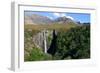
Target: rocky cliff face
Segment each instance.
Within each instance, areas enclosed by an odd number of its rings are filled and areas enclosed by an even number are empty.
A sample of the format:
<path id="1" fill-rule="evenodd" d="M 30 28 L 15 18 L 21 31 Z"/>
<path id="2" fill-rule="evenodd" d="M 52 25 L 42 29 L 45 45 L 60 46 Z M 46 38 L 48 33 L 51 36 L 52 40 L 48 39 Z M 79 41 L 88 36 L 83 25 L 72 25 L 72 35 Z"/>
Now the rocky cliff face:
<path id="1" fill-rule="evenodd" d="M 43 48 L 44 44 L 43 43 L 44 38 L 43 33 L 43 31 L 40 32 L 33 36 L 33 43 L 39 48 Z"/>
<path id="2" fill-rule="evenodd" d="M 54 31 L 44 30 L 42 30 L 42 31 L 38 33 L 34 36 L 33 37 L 33 42 L 35 45 L 36 46 L 39 48 L 43 49 L 44 52 L 44 49 L 48 49 L 51 43 L 52 36 L 52 32 Z"/>

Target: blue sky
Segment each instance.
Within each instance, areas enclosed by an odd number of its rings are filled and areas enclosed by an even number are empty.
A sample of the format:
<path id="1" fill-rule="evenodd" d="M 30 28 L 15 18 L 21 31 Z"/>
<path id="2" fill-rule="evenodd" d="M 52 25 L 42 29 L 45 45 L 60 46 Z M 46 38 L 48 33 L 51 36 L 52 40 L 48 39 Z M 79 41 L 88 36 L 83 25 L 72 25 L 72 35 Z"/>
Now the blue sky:
<path id="1" fill-rule="evenodd" d="M 85 23 L 90 22 L 90 14 L 84 13 L 69 13 L 65 12 L 67 13 L 61 12 L 39 12 L 29 11 L 25 11 L 25 15 L 27 15 L 38 14 L 39 15 L 48 17 L 53 20 L 59 17 L 61 17 L 65 16 L 75 21 L 80 21 L 81 23 Z"/>

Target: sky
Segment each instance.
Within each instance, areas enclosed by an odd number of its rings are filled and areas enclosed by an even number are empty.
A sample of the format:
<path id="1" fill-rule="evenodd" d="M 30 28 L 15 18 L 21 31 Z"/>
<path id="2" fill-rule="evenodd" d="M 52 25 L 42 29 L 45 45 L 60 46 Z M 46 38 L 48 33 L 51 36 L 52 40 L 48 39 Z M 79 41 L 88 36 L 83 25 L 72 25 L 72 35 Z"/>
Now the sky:
<path id="1" fill-rule="evenodd" d="M 53 20 L 59 17 L 64 17 L 64 16 L 73 20 L 77 22 L 86 23 L 88 23 L 89 22 L 90 24 L 90 14 L 86 13 L 71 13 L 65 12 L 67 13 L 63 12 L 41 12 L 29 11 L 25 11 L 25 15 L 29 15 L 36 14 L 43 16 L 45 16 L 51 19 L 52 20 Z"/>

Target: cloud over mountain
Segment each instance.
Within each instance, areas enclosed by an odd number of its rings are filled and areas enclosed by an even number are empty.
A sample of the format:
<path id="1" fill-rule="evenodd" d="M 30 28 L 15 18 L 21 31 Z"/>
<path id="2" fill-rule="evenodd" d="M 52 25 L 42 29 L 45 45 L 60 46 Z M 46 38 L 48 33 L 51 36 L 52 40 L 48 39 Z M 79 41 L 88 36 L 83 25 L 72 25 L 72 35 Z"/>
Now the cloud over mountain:
<path id="1" fill-rule="evenodd" d="M 74 20 L 74 18 L 70 16 L 66 15 L 68 14 L 62 13 L 53 13 L 54 16 L 58 18 L 58 17 L 62 17 L 71 18 L 69 19 Z"/>

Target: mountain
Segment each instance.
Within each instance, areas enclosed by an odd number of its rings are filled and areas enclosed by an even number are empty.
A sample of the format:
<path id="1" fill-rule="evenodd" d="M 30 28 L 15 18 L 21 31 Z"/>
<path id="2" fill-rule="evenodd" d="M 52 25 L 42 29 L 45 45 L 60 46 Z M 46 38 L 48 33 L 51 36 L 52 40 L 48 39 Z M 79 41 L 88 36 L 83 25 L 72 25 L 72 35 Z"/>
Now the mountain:
<path id="1" fill-rule="evenodd" d="M 34 14 L 32 15 L 25 15 L 25 16 L 24 20 L 25 19 L 24 23 L 27 24 L 32 24 L 36 25 L 40 24 L 44 25 L 45 24 L 54 24 L 52 23 L 61 24 L 66 24 L 71 23 L 78 24 L 78 23 L 71 19 L 64 16 L 65 17 L 59 17 L 53 20 L 52 20 L 49 18 L 45 16 Z"/>
<path id="2" fill-rule="evenodd" d="M 34 24 L 32 18 L 31 20 L 31 16 L 27 16 L 25 15 L 24 19 L 24 23 L 27 24 Z"/>
<path id="3" fill-rule="evenodd" d="M 73 20 L 71 19 L 64 16 L 65 17 L 60 17 L 56 19 L 55 20 L 56 23 L 64 24 L 73 23 L 78 24 Z"/>
<path id="4" fill-rule="evenodd" d="M 52 22 L 52 20 L 45 16 L 37 15 L 38 14 L 35 14 L 31 15 L 25 15 L 25 24 L 35 24 L 33 25 L 42 24 L 51 24 Z"/>

